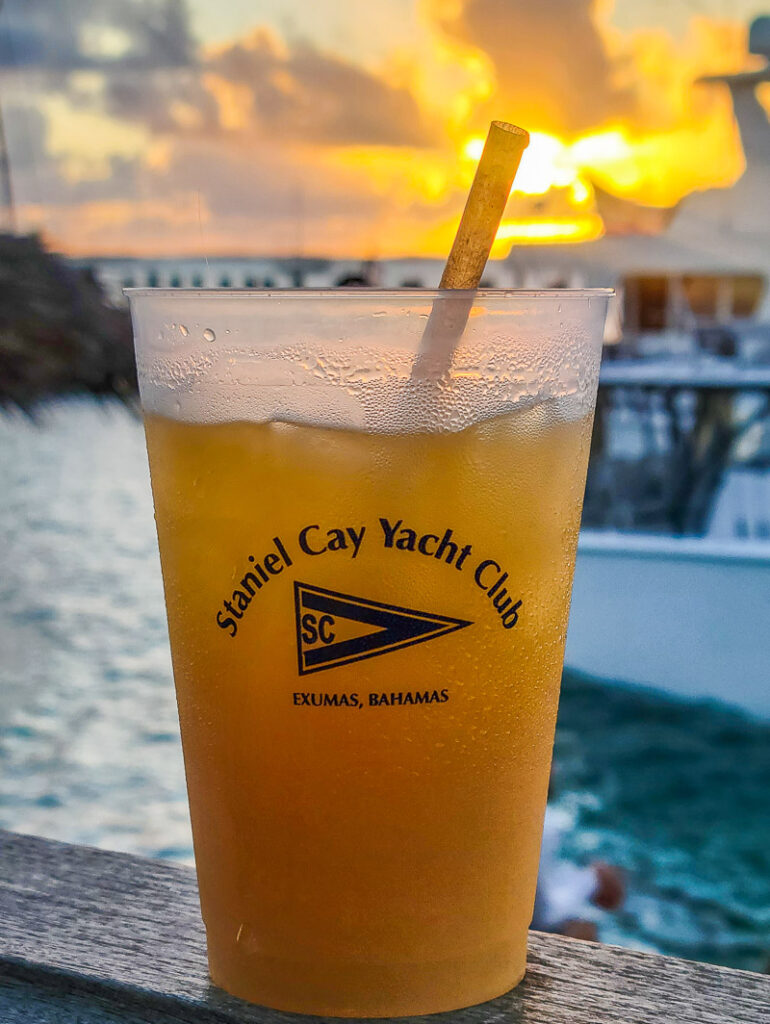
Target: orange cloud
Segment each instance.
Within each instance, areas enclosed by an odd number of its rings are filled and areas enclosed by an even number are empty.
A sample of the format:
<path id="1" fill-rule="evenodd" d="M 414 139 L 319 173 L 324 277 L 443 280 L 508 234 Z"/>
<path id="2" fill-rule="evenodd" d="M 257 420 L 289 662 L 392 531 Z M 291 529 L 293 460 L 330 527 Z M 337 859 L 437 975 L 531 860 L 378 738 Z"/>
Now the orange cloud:
<path id="1" fill-rule="evenodd" d="M 623 81 L 621 59 L 613 55 L 599 24 L 599 5 L 592 0 L 457 0 L 450 4 L 432 0 L 428 8 L 436 25 L 454 40 L 483 54 L 493 65 L 497 86 L 494 101 L 504 100 L 511 120 L 542 130 L 560 133 L 585 129 L 609 119 L 634 114 L 635 102 L 633 87 Z"/>
<path id="2" fill-rule="evenodd" d="M 578 0 L 423 0 L 424 34 L 410 52 L 410 40 L 382 67 L 364 67 L 352 58 L 323 52 L 308 42 L 287 41 L 264 25 L 230 41 L 138 72 L 119 61 L 85 91 L 72 74 L 60 95 L 79 109 L 94 109 L 149 139 L 147 147 L 78 162 L 60 146 L 49 150 L 43 115 L 26 99 L 35 134 L 35 167 L 22 167 L 23 133 L 9 121 L 11 148 L 24 224 L 46 227 L 63 248 L 98 251 L 293 253 L 301 245 L 306 255 L 444 255 L 460 212 L 489 117 L 518 120 L 533 131 L 497 247 L 549 238 L 565 242 L 595 236 L 602 228 L 594 188 L 642 202 L 668 206 L 693 189 L 730 184 L 742 170 L 742 155 L 725 90 L 692 85 L 701 73 L 742 68 L 746 60 L 746 29 L 735 22 L 693 18 L 686 38 L 678 43 L 662 30 L 620 35 L 608 22 L 611 3 Z M 151 0 L 166 19 L 175 10 L 180 41 L 190 38 L 179 0 Z"/>
<path id="3" fill-rule="evenodd" d="M 308 43 L 285 44 L 275 33 L 261 26 L 234 42 L 202 51 L 195 66 L 172 72 L 165 70 L 141 76 L 118 71 L 105 81 L 104 100 L 113 116 L 144 124 L 156 133 L 261 136 L 282 140 L 324 144 L 423 145 L 433 142 L 433 133 L 410 90 L 334 54 L 323 53 Z"/>

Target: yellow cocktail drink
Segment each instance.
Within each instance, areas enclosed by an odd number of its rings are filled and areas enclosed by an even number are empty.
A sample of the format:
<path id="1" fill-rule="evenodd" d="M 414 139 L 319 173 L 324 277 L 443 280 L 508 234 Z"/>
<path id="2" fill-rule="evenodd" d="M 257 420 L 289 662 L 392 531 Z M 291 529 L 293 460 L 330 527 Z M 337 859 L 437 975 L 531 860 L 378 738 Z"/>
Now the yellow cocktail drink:
<path id="1" fill-rule="evenodd" d="M 150 414 L 146 424 L 203 911 L 213 980 L 239 996 L 288 1010 L 341 1015 L 400 1015 L 451 1009 L 498 995 L 519 981 L 525 970 L 526 929 L 531 918 L 590 431 L 590 414 L 565 418 L 557 401 L 546 401 L 454 431 L 382 433 L 270 422 L 193 423 Z"/>

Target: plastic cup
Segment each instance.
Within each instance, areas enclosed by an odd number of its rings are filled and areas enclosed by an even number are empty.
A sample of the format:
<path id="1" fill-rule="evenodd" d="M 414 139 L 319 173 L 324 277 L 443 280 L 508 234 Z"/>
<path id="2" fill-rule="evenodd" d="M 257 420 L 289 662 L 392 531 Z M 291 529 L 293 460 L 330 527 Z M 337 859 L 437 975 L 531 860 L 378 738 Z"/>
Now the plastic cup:
<path id="1" fill-rule="evenodd" d="M 130 291 L 201 898 L 212 980 L 237 996 L 283 1010 L 338 1016 L 391 1016 L 451 1010 L 497 997 L 522 979 L 535 889 L 573 572 L 608 291 L 435 292 L 350 290 L 278 292 L 142 290 Z M 434 303 L 470 316 L 440 376 L 414 378 L 411 371 Z"/>

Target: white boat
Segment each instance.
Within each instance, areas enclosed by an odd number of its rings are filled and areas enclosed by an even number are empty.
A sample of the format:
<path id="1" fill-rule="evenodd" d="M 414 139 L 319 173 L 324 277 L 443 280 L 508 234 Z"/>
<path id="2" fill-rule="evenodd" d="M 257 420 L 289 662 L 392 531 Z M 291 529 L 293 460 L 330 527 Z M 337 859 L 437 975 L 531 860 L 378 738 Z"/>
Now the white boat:
<path id="1" fill-rule="evenodd" d="M 719 396 L 723 415 L 727 396 L 731 416 L 754 425 L 742 433 L 743 458 L 727 462 L 710 497 L 702 536 L 589 529 L 581 531 L 565 660 L 567 667 L 604 679 L 655 688 L 683 698 L 712 699 L 730 704 L 770 720 L 770 424 L 770 366 L 740 366 L 736 360 L 701 358 L 695 361 L 653 360 L 606 364 L 601 375 L 602 386 L 613 400 L 617 388 L 621 396 L 699 394 L 699 408 L 704 411 L 703 395 Z M 614 428 L 613 444 L 634 452 L 633 428 L 640 425 L 650 433 L 648 405 L 639 417 Z M 692 431 L 704 440 L 703 423 Z"/>
<path id="2" fill-rule="evenodd" d="M 653 536 L 585 530 L 580 535 L 565 663 L 568 667 L 603 679 L 654 688 L 682 698 L 712 699 L 732 704 L 755 715 L 770 719 L 770 543 L 758 541 Z"/>

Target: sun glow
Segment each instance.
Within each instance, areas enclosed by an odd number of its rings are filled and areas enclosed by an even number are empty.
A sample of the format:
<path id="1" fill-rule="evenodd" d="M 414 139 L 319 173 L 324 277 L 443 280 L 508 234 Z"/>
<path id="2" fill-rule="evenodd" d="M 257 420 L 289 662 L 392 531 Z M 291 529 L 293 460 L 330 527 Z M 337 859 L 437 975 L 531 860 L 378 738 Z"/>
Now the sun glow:
<path id="1" fill-rule="evenodd" d="M 572 186 L 584 179 L 591 172 L 611 167 L 631 184 L 633 160 L 633 146 L 621 129 L 613 129 L 583 136 L 570 143 L 564 142 L 554 135 L 542 132 L 530 132 L 530 142 L 523 155 L 512 191 L 532 195 L 543 195 L 551 189 Z M 463 145 L 462 154 L 465 159 L 476 162 L 480 158 L 484 145 L 484 137 L 471 137 Z"/>
<path id="2" fill-rule="evenodd" d="M 616 125 L 568 140 L 543 132 L 532 132 L 511 192 L 510 208 L 526 197 L 542 198 L 539 216 L 524 213 L 504 220 L 497 237 L 496 248 L 500 250 L 502 241 L 514 241 L 518 244 L 583 241 L 599 237 L 605 229 L 599 213 L 592 209 L 596 185 L 620 198 L 654 207 L 671 207 L 701 183 L 692 175 L 693 151 L 698 139 L 713 152 L 722 152 L 720 167 L 710 166 L 712 178 L 717 170 L 725 185 L 736 178 L 742 167 L 740 149 L 734 138 L 716 139 L 717 128 L 702 130 L 697 127 L 653 135 L 634 135 L 626 126 Z M 485 145 L 483 136 L 471 136 L 461 146 L 461 157 L 466 163 L 477 162 Z M 558 216 L 553 215 L 553 203 L 558 206 Z"/>
<path id="3" fill-rule="evenodd" d="M 547 212 L 540 216 L 522 216 L 503 220 L 496 237 L 494 255 L 505 255 L 511 243 L 524 244 L 580 242 L 600 237 L 604 230 L 601 218 L 597 213 L 586 209 L 593 197 L 592 175 L 598 167 L 629 160 L 630 147 L 621 131 L 608 131 L 582 137 L 568 144 L 550 133 L 531 132 L 529 145 L 525 151 L 511 192 L 512 196 L 546 197 L 550 192 L 559 196 L 560 214 L 556 216 Z M 480 158 L 484 143 L 483 137 L 470 137 L 462 147 L 462 155 L 466 160 L 476 162 Z"/>

